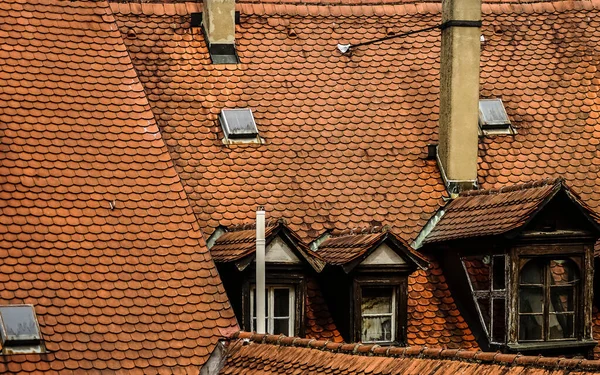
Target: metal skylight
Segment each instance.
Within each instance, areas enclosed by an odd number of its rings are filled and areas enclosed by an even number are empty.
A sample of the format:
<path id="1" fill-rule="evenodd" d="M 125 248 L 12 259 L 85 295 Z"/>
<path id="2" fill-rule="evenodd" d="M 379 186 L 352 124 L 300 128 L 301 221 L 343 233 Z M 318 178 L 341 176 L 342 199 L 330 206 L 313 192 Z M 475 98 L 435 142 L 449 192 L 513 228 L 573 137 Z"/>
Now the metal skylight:
<path id="1" fill-rule="evenodd" d="M 37 318 L 32 305 L 6 305 L 0 307 L 0 339 L 2 343 L 3 352 L 7 353 L 41 352 L 41 336 Z"/>
<path id="2" fill-rule="evenodd" d="M 244 108 L 242 109 L 222 109 L 220 116 L 220 121 L 227 141 L 256 141 L 260 142 L 258 137 L 259 133 L 251 109 Z"/>
<path id="3" fill-rule="evenodd" d="M 481 129 L 484 134 L 515 134 L 501 99 L 479 99 L 479 124 Z"/>

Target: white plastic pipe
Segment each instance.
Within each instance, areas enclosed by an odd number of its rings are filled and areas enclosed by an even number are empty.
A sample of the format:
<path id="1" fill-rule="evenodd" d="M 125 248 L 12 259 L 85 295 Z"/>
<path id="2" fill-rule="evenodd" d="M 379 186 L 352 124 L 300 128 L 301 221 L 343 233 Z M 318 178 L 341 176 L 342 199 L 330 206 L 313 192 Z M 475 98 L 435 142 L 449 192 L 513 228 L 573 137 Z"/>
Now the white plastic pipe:
<path id="1" fill-rule="evenodd" d="M 256 292 L 256 301 L 257 333 L 266 333 L 265 320 L 265 288 L 266 290 L 265 281 L 265 212 L 263 207 L 259 207 L 256 213 Z"/>

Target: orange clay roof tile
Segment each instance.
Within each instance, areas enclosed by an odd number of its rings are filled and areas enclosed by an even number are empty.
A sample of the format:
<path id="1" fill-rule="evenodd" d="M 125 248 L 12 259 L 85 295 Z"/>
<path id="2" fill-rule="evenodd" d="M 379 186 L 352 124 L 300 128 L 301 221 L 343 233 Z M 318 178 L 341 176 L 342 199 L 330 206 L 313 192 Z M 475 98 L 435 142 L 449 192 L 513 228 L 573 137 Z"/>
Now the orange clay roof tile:
<path id="1" fill-rule="evenodd" d="M 135 35 L 124 38 L 158 121 L 203 231 L 208 234 L 220 225 L 229 226 L 252 220 L 254 207 L 265 204 L 268 212 L 287 219 L 291 229 L 308 242 L 328 230 L 387 224 L 404 239 L 410 242 L 441 204 L 445 191 L 435 162 L 425 160 L 427 144 L 437 142 L 439 82 L 439 33 L 435 31 L 358 48 L 350 55 L 339 55 L 337 43 L 356 43 L 386 36 L 390 28 L 400 32 L 439 24 L 439 3 L 426 6 L 394 2 L 393 13 L 378 1 L 352 6 L 352 16 L 331 6 L 345 1 L 301 3 L 283 0 L 272 4 L 248 3 L 237 4 L 243 21 L 236 29 L 236 47 L 242 64 L 228 66 L 211 64 L 203 37 L 188 28 L 188 9 L 177 3 L 178 16 L 146 15 L 132 4 L 129 12 L 113 5 L 122 35 L 135 28 Z M 480 138 L 478 184 L 485 189 L 561 175 L 589 207 L 598 212 L 600 197 L 592 190 L 599 180 L 595 160 L 598 143 L 598 84 L 596 76 L 597 55 L 591 53 L 600 39 L 599 0 L 566 2 L 547 2 L 540 6 L 520 3 L 484 4 L 481 72 L 481 97 L 501 97 L 518 135 Z M 424 313 L 442 316 L 443 339 L 453 347 L 476 344 L 453 302 L 438 264 L 425 271 L 418 271 L 409 278 L 409 315 L 409 343 L 425 345 L 435 330 L 420 330 L 422 323 L 434 327 Z M 217 117 L 222 107 L 252 107 L 265 145 L 223 146 Z M 435 298 L 422 298 L 423 291 L 430 291 Z M 246 184 L 252 171 L 253 185 Z M 202 7 L 187 3 L 197 11 Z"/>
<path id="2" fill-rule="evenodd" d="M 409 375 L 458 373 L 465 374 L 516 374 L 549 375 L 558 373 L 581 374 L 600 373 L 600 362 L 586 359 L 570 359 L 551 357 L 538 357 L 467 350 L 456 350 L 418 346 L 406 347 L 381 347 L 377 345 L 353 344 L 332 344 L 325 341 L 294 339 L 283 336 L 267 335 L 259 335 L 246 332 L 240 332 L 233 335 L 226 351 L 226 361 L 219 374 L 245 374 L 249 375 L 325 373 L 350 375 L 357 374 L 405 374 Z"/>
<path id="3" fill-rule="evenodd" d="M 563 178 L 558 178 L 505 187 L 498 189 L 472 191 L 462 193 L 444 207 L 442 216 L 423 242 L 426 244 L 482 236 L 500 235 L 521 227 L 531 220 L 536 213 L 560 190 L 566 191 L 569 197 L 581 205 L 583 210 L 588 213 L 592 220 L 597 220 L 597 216 L 575 195 L 571 191 L 565 184 Z"/>
<path id="4" fill-rule="evenodd" d="M 0 373 L 28 373 L 123 372 L 141 374 L 164 372 L 196 373 L 223 330 L 237 325 L 234 316 L 156 122 L 107 3 L 29 0 L 1 1 L 2 27 L 0 34 L 0 136 L 2 140 L 0 207 L 0 275 L 10 275 L 0 285 L 0 298 L 3 304 L 27 303 L 34 306 L 48 354 L 6 356 L 0 364 Z"/>

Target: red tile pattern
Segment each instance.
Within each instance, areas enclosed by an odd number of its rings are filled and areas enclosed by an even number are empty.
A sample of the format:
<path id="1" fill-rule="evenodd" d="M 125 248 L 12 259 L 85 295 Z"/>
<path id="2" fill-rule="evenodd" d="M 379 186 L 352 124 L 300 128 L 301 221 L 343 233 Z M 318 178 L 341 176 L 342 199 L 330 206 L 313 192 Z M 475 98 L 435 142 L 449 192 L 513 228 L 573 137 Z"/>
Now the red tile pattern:
<path id="1" fill-rule="evenodd" d="M 498 235 L 520 227 L 526 223 L 542 206 L 548 197 L 554 194 L 563 187 L 562 180 L 545 180 L 537 182 L 511 186 L 510 188 L 482 190 L 465 193 L 448 203 L 440 220 L 426 238 L 423 243 L 432 243 L 473 237 Z"/>
<path id="2" fill-rule="evenodd" d="M 365 233 L 347 233 L 347 231 L 339 233 L 335 233 L 329 238 L 319 245 L 318 253 L 328 264 L 335 265 L 344 265 L 361 256 L 376 245 L 387 235 L 387 231 L 379 230 L 366 230 Z"/>
<path id="3" fill-rule="evenodd" d="M 547 202 L 549 198 L 555 195 L 559 190 L 564 190 L 570 198 L 594 219 L 598 221 L 598 215 L 587 205 L 567 186 L 562 178 L 558 178 L 520 184 L 497 189 L 479 190 L 462 193 L 445 207 L 441 218 L 424 240 L 424 244 L 460 239 L 498 235 L 520 227 L 527 223 Z"/>
<path id="4" fill-rule="evenodd" d="M 327 230 L 388 224 L 407 240 L 415 237 L 423 224 L 437 209 L 445 192 L 435 162 L 425 160 L 427 144 L 435 139 L 437 116 L 434 110 L 439 92 L 435 81 L 428 78 L 437 63 L 439 32 L 433 31 L 403 40 L 401 49 L 385 43 L 385 54 L 377 44 L 357 51 L 352 57 L 340 56 L 335 44 L 349 40 L 355 43 L 406 29 L 439 23 L 438 15 L 420 15 L 417 24 L 410 15 L 372 17 L 334 14 L 336 8 L 313 6 L 328 14 L 315 16 L 299 15 L 307 6 L 288 6 L 284 4 L 238 4 L 243 19 L 237 28 L 236 43 L 242 65 L 212 65 L 202 35 L 189 29 L 189 11 L 200 10 L 200 5 L 190 3 L 185 6 L 154 4 L 112 4 L 125 39 L 158 121 L 203 230 L 209 234 L 219 225 L 229 226 L 253 219 L 256 206 L 263 205 L 268 213 L 284 218 L 292 230 L 309 242 Z M 261 145 L 222 145 L 223 134 L 217 121 L 221 108 L 252 107 L 260 135 L 266 142 Z M 413 53 L 422 47 L 431 52 L 431 57 Z M 412 64 L 417 57 L 422 63 Z"/>
<path id="5" fill-rule="evenodd" d="M 234 316 L 156 122 L 107 3 L 35 0 L 2 0 L 0 4 L 0 149 L 0 300 L 2 304 L 33 303 L 48 353 L 43 355 L 5 355 L 0 362 L 0 373 L 121 373 L 136 374 L 169 373 L 196 373 L 207 358 L 223 329 L 236 325 Z"/>
<path id="6" fill-rule="evenodd" d="M 546 357 L 523 356 L 518 354 L 487 353 L 476 351 L 418 347 L 383 347 L 376 345 L 346 344 L 269 335 L 259 335 L 242 332 L 235 334 L 230 344 L 230 350 L 224 366 L 219 374 L 253 375 L 284 374 L 288 375 L 303 374 L 338 374 L 342 375 L 365 374 L 402 374 L 406 375 L 447 374 L 491 374 L 532 375 L 587 374 L 600 373 L 600 361 Z M 241 339 L 248 339 L 251 341 L 244 345 Z"/>
<path id="7" fill-rule="evenodd" d="M 483 188 L 492 188 L 549 177 L 564 177 L 568 185 L 593 209 L 598 212 L 600 208 L 600 195 L 595 187 L 600 185 L 600 166 L 597 161 L 600 141 L 599 110 L 600 100 L 597 68 L 600 62 L 597 46 L 600 41 L 600 4 L 596 1 L 556 2 L 502 6 L 484 5 L 483 10 L 490 15 L 485 20 L 484 36 L 488 39 L 482 48 L 481 67 L 481 97 L 501 97 L 518 135 L 485 137 L 479 147 L 479 182 Z"/>
<path id="8" fill-rule="evenodd" d="M 344 265 L 363 256 L 373 249 L 388 238 L 403 248 L 400 250 L 410 254 L 413 259 L 421 264 L 425 265 L 427 261 L 409 245 L 406 241 L 390 232 L 388 227 L 369 227 L 347 230 L 339 232 L 334 231 L 331 236 L 321 243 L 318 247 L 317 254 L 325 260 L 328 264 L 335 265 Z"/>
<path id="9" fill-rule="evenodd" d="M 433 31 L 356 49 L 351 56 L 340 56 L 336 43 L 355 43 L 440 23 L 440 4 L 412 4 L 337 6 L 300 3 L 238 3 L 243 18 L 236 35 L 241 64 L 234 66 L 211 65 L 203 38 L 187 27 L 189 12 L 201 10 L 199 4 L 112 4 L 127 45 L 146 90 L 203 231 L 209 233 L 219 225 L 229 226 L 252 218 L 257 204 L 288 219 L 291 228 L 308 242 L 329 229 L 388 224 L 407 241 L 412 239 L 440 205 L 444 190 L 434 161 L 425 161 L 427 143 L 437 143 L 439 32 Z M 592 208 L 598 209 L 600 198 L 593 190 L 600 180 L 595 160 L 600 137 L 598 125 L 598 54 L 594 52 L 600 38 L 599 1 L 573 1 L 530 4 L 484 4 L 481 87 L 482 97 L 502 97 L 518 136 L 486 136 L 480 145 L 479 182 L 485 189 L 561 175 Z M 409 282 L 416 292 L 411 313 L 442 325 L 445 319 L 460 319 L 438 267 L 415 274 Z M 221 107 L 252 107 L 265 145 L 222 146 L 222 132 L 216 120 Z M 427 340 L 427 333 L 414 324 L 414 339 Z M 432 294 L 438 304 L 428 304 Z"/>
<path id="10" fill-rule="evenodd" d="M 211 254 L 214 261 L 219 263 L 230 262 L 238 260 L 256 252 L 256 228 L 255 224 L 245 224 L 228 228 L 228 231 L 222 235 L 216 240 L 214 245 L 210 249 Z M 276 220 L 269 220 L 265 225 L 265 238 L 270 238 L 278 227 L 280 223 Z"/>
<path id="11" fill-rule="evenodd" d="M 461 315 L 452 297 L 441 268 L 438 263 L 430 260 L 430 265 L 427 271 L 417 270 L 408 280 L 408 298 L 407 302 L 408 308 L 407 342 L 409 345 L 441 347 L 455 349 L 469 349 L 478 348 L 475 338 L 464 319 Z"/>
<path id="12" fill-rule="evenodd" d="M 305 330 L 304 335 L 306 338 L 326 340 L 334 342 L 343 342 L 343 338 L 337 329 L 328 309 L 326 302 L 321 293 L 319 286 L 315 280 L 311 278 L 307 278 L 306 285 L 305 316 Z"/>

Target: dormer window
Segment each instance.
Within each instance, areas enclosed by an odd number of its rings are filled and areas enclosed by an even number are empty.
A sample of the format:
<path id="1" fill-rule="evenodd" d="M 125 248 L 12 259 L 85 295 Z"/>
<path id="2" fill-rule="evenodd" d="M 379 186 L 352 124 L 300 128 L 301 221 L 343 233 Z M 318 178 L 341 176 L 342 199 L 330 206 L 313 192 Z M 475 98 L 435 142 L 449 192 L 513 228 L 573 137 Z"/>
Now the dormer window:
<path id="1" fill-rule="evenodd" d="M 222 142 L 228 144 L 235 143 L 261 143 L 258 131 L 253 115 L 252 110 L 247 108 L 241 109 L 222 109 L 219 119 L 225 136 Z"/>
<path id="2" fill-rule="evenodd" d="M 556 340 L 575 339 L 578 335 L 578 320 L 579 310 L 580 272 L 581 256 L 571 258 L 545 258 L 521 259 L 521 268 L 519 278 L 519 298 L 518 311 L 519 317 L 518 334 L 520 342 L 551 341 Z"/>
<path id="3" fill-rule="evenodd" d="M 459 257 L 465 272 L 462 276 L 458 271 L 449 283 L 458 295 L 470 289 L 470 295 L 463 294 L 464 309 L 474 318 L 469 324 L 480 338 L 479 343 L 483 350 L 498 350 L 549 355 L 585 355 L 596 344 L 592 332 L 592 300 L 594 244 L 600 236 L 600 226 L 587 206 L 559 179 L 461 194 L 444 208 L 444 214 L 423 242 L 445 242 L 446 261 L 454 272 Z"/>
<path id="4" fill-rule="evenodd" d="M 5 306 L 0 306 L 0 338 L 2 345 L 2 354 L 37 353 L 43 352 L 41 344 L 41 336 L 39 327 L 35 313 L 32 305 L 9 305 Z"/>
<path id="5" fill-rule="evenodd" d="M 514 134 L 516 133 L 512 127 L 503 103 L 501 99 L 479 99 L 479 124 L 481 132 L 485 135 L 492 134 Z"/>

